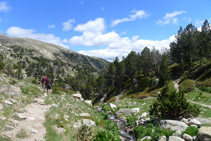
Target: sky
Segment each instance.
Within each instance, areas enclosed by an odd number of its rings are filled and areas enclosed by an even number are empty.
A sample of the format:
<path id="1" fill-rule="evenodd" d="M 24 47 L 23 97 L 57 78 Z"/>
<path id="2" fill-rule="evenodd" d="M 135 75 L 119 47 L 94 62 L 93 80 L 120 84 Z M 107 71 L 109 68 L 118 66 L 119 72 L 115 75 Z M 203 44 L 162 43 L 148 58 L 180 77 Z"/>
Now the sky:
<path id="1" fill-rule="evenodd" d="M 179 29 L 180 26 L 185 27 L 191 23 L 198 28 L 201 27 L 205 19 L 207 19 L 211 22 L 211 0 L 8 0 L 2 1 L 0 0 L 0 33 L 4 34 L 8 36 L 30 38 L 58 45 L 80 53 L 105 59 L 109 61 L 113 61 L 115 57 L 119 57 L 120 59 L 132 51 L 141 52 L 144 47 L 155 48 L 161 51 L 165 48 L 169 48 L 169 43 L 175 40 L 175 35 Z"/>

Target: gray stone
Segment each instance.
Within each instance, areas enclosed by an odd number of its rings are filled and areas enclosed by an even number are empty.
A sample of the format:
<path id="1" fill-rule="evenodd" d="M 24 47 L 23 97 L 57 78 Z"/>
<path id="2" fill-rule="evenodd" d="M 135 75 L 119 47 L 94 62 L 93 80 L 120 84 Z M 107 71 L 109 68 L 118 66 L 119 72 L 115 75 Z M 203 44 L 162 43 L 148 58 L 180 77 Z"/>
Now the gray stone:
<path id="1" fill-rule="evenodd" d="M 82 125 L 80 122 L 78 123 L 76 123 L 72 126 L 76 129 L 77 129 L 81 127 Z"/>
<path id="2" fill-rule="evenodd" d="M 182 132 L 179 130 L 178 130 L 172 135 L 175 136 L 179 136 L 179 138 Z"/>
<path id="3" fill-rule="evenodd" d="M 31 133 L 36 134 L 38 133 L 38 131 L 32 128 L 31 131 Z"/>
<path id="4" fill-rule="evenodd" d="M 189 125 L 194 125 L 192 124 L 197 125 L 199 125 L 197 126 L 201 125 L 201 122 L 196 119 L 191 119 L 189 123 Z"/>
<path id="5" fill-rule="evenodd" d="M 13 103 L 12 102 L 8 100 L 4 100 L 4 103 L 8 105 L 13 105 Z"/>
<path id="6" fill-rule="evenodd" d="M 92 106 L 92 101 L 90 100 L 86 100 L 83 102 L 87 103 L 87 104 Z"/>
<path id="7" fill-rule="evenodd" d="M 177 136 L 170 136 L 168 141 L 185 141 L 185 140 Z"/>
<path id="8" fill-rule="evenodd" d="M 199 129 L 198 136 L 199 140 L 202 141 L 211 141 L 211 127 L 202 127 Z"/>
<path id="9" fill-rule="evenodd" d="M 83 101 L 82 95 L 79 93 L 71 95 L 75 98 L 80 100 Z"/>
<path id="10" fill-rule="evenodd" d="M 95 126 L 96 125 L 94 121 L 87 119 L 82 119 L 83 124 L 85 124 L 85 125 L 90 127 L 91 126 Z"/>
<path id="11" fill-rule="evenodd" d="M 103 107 L 97 106 L 94 108 L 99 112 L 101 112 L 102 108 Z"/>
<path id="12" fill-rule="evenodd" d="M 81 113 L 80 116 L 88 116 L 89 118 L 90 114 L 86 113 Z"/>
<path id="13" fill-rule="evenodd" d="M 191 136 L 187 134 L 183 134 L 182 138 L 186 140 L 184 141 L 193 141 L 193 140 L 192 136 Z"/>
<path id="14" fill-rule="evenodd" d="M 194 125 L 190 125 L 197 128 L 198 128 L 198 126 L 193 124 Z"/>
<path id="15" fill-rule="evenodd" d="M 173 131 L 177 131 L 178 130 L 182 132 L 183 131 L 189 126 L 183 122 L 174 120 L 161 120 L 160 123 L 162 127 L 162 128 L 167 129 L 169 129 Z"/>
<path id="16" fill-rule="evenodd" d="M 140 118 L 144 118 L 149 114 L 145 112 L 141 114 L 143 115 L 140 116 Z"/>
<path id="17" fill-rule="evenodd" d="M 160 137 L 158 141 L 166 141 L 167 140 L 166 135 L 165 137 L 164 135 Z"/>
<path id="18" fill-rule="evenodd" d="M 116 112 L 116 113 L 118 116 L 122 114 L 129 115 L 131 114 L 131 109 L 121 109 Z"/>
<path id="19" fill-rule="evenodd" d="M 146 136 L 144 137 L 139 141 L 143 141 L 147 139 L 147 140 L 151 140 L 152 138 L 150 136 Z"/>
<path id="20" fill-rule="evenodd" d="M 202 124 L 211 124 L 211 120 L 204 118 L 194 118 L 196 119 Z"/>
<path id="21" fill-rule="evenodd" d="M 111 103 L 109 104 L 112 109 L 116 109 L 118 107 L 114 104 Z"/>
<path id="22" fill-rule="evenodd" d="M 133 108 L 132 107 L 131 112 L 136 115 L 140 110 L 140 108 Z"/>
<path id="23" fill-rule="evenodd" d="M 3 108 L 3 105 L 1 103 L 0 105 L 0 110 L 4 109 Z"/>
<path id="24" fill-rule="evenodd" d="M 24 113 L 19 113 L 18 112 L 17 117 L 21 119 L 26 119 L 27 117 L 28 116 Z"/>

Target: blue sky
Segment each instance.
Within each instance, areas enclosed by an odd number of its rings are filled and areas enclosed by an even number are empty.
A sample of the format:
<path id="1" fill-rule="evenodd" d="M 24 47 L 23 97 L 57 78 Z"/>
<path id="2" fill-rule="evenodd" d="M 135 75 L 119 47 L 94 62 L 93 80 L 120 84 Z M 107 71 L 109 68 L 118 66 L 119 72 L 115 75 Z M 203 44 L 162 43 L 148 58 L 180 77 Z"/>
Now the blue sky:
<path id="1" fill-rule="evenodd" d="M 58 45 L 65 47 L 77 52 L 92 56 L 103 58 L 107 60 L 112 60 L 117 56 L 120 58 L 127 55 L 132 50 L 139 52 L 146 46 L 150 48 L 154 47 L 160 50 L 164 48 L 168 48 L 169 43 L 174 40 L 174 36 L 177 32 L 180 26 L 184 27 L 188 24 L 191 23 L 198 27 L 200 27 L 205 19 L 211 20 L 211 1 L 209 0 L 8 0 L 6 1 L 0 1 L 0 32 L 9 36 L 31 38 Z"/>

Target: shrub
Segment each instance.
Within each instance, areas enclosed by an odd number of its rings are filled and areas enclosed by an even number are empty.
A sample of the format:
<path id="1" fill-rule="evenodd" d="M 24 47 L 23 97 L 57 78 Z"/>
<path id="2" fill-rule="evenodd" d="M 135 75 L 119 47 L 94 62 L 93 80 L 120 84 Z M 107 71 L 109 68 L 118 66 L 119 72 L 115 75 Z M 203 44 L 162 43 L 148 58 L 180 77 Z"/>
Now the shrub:
<path id="1" fill-rule="evenodd" d="M 185 93 L 190 92 L 194 90 L 195 85 L 193 80 L 188 79 L 186 80 L 185 80 L 181 83 L 179 88 L 181 92 L 182 91 L 185 92 Z"/>
<path id="2" fill-rule="evenodd" d="M 174 135 L 172 134 L 176 131 L 172 131 L 163 129 L 159 126 L 154 127 L 153 124 L 147 124 L 145 128 L 145 126 L 138 126 L 133 129 L 134 131 L 134 133 L 137 139 L 140 139 L 146 136 L 149 136 L 153 138 L 150 140 L 155 141 L 159 140 L 160 137 L 164 135 L 168 138 L 169 136 Z"/>
<path id="3" fill-rule="evenodd" d="M 183 92 L 176 93 L 176 91 L 170 92 L 169 91 L 167 86 L 165 86 L 162 90 L 160 96 L 159 94 L 155 102 L 151 105 L 150 110 L 149 112 L 151 116 L 153 116 L 157 118 L 166 119 L 176 119 L 180 118 L 185 117 L 197 116 L 199 113 L 199 108 L 198 108 L 195 106 L 191 106 L 187 101 L 185 97 Z"/>
<path id="4" fill-rule="evenodd" d="M 37 80 L 35 79 L 33 79 L 32 82 L 34 84 L 38 84 Z"/>
<path id="5" fill-rule="evenodd" d="M 171 81 L 168 83 L 168 87 L 170 91 L 176 91 L 176 89 L 175 89 L 173 81 Z"/>
<path id="6" fill-rule="evenodd" d="M 116 135 L 112 134 L 112 132 L 106 130 L 104 131 L 98 131 L 97 135 L 94 137 L 93 141 L 121 141 L 120 137 L 118 136 L 120 135 Z"/>
<path id="7" fill-rule="evenodd" d="M 187 134 L 191 136 L 197 136 L 199 129 L 195 127 L 191 126 L 187 127 L 185 131 L 182 132 L 182 135 L 186 133 Z"/>
<path id="8" fill-rule="evenodd" d="M 127 122 L 127 126 L 134 126 L 136 121 L 136 116 L 134 115 L 130 115 L 132 116 L 129 116 L 126 118 Z"/>
<path id="9" fill-rule="evenodd" d="M 211 78 L 210 78 L 208 79 L 207 79 L 203 81 L 197 81 L 196 84 L 197 87 L 202 90 L 205 91 L 209 90 L 211 87 Z"/>
<path id="10" fill-rule="evenodd" d="M 82 125 L 78 130 L 76 134 L 75 133 L 75 138 L 79 141 L 91 141 L 92 139 L 92 133 L 91 128 L 85 125 Z"/>

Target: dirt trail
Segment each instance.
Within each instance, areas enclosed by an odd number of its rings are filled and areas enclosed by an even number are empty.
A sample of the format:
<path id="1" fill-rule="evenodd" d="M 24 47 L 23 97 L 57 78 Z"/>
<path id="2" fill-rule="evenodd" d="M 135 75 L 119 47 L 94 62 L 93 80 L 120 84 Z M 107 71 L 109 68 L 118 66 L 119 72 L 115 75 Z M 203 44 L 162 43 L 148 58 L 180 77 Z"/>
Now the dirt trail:
<path id="1" fill-rule="evenodd" d="M 211 108 L 211 105 L 207 105 L 196 102 L 189 100 L 188 99 L 189 102 L 200 105 L 204 107 Z"/>
<path id="2" fill-rule="evenodd" d="M 11 138 L 12 140 L 17 141 L 44 141 L 45 139 L 46 130 L 43 124 L 44 124 L 45 120 L 45 114 L 49 107 L 48 105 L 44 105 L 44 100 L 40 98 L 38 99 L 36 99 L 35 102 L 34 102 L 30 104 L 25 107 L 25 113 L 21 113 L 25 119 L 19 120 L 14 120 L 13 122 L 18 125 L 13 130 L 4 132 L 3 134 Z M 22 139 L 17 138 L 16 135 L 21 131 L 19 130 L 24 129 L 27 131 L 27 135 L 28 135 L 26 138 Z"/>

